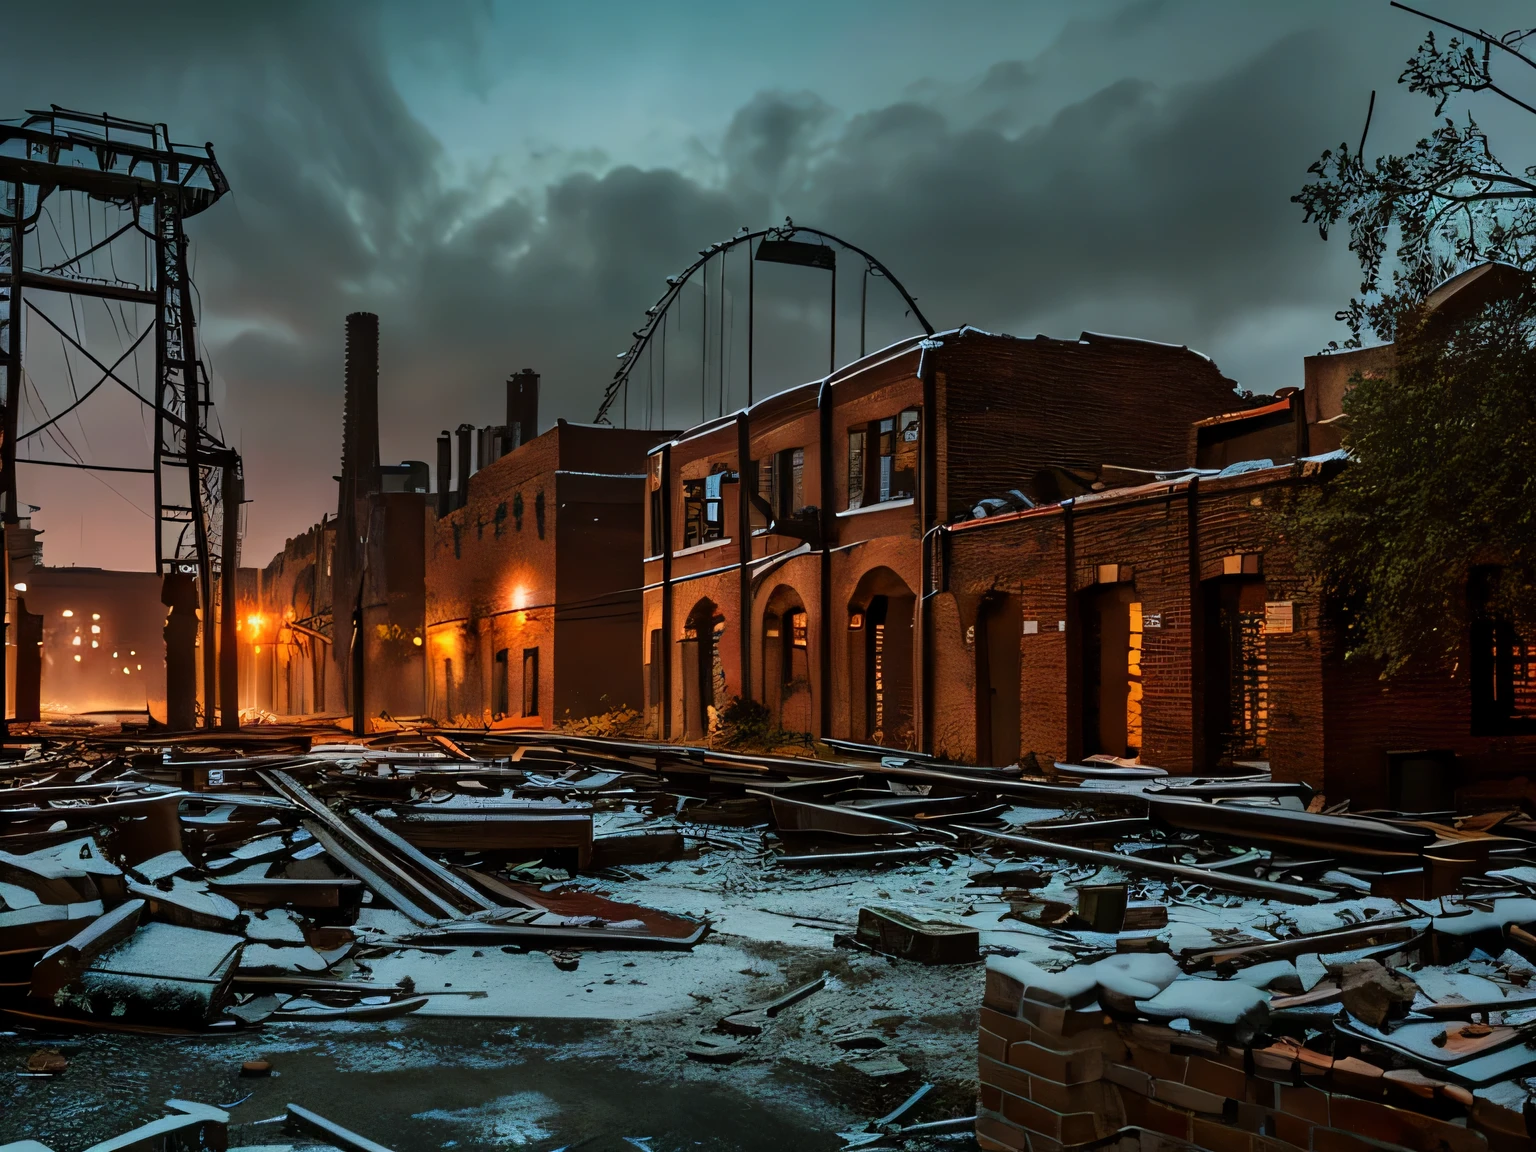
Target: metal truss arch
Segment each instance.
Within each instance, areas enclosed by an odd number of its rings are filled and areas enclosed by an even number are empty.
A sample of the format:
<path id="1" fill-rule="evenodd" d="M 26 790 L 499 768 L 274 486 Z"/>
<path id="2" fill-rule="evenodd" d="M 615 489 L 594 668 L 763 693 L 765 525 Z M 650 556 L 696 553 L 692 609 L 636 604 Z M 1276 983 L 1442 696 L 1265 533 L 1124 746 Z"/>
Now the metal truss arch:
<path id="1" fill-rule="evenodd" d="M 890 282 L 927 335 L 933 335 L 935 330 L 919 308 L 915 299 L 888 267 L 868 251 L 828 231 L 796 224 L 787 216 L 784 224 L 755 230 L 743 229 L 727 240 L 713 243 L 681 272 L 666 278 L 667 289 L 645 313 L 645 323 L 632 333 L 633 342 L 627 351 L 619 356 L 621 362 L 605 392 L 594 419 L 598 423 L 609 423 L 609 410 L 625 390 L 630 375 L 640 362 L 672 306 L 677 302 L 684 287 L 717 256 L 721 256 L 742 245 L 761 240 L 788 241 L 799 235 L 813 236 L 859 256 L 870 273 Z"/>

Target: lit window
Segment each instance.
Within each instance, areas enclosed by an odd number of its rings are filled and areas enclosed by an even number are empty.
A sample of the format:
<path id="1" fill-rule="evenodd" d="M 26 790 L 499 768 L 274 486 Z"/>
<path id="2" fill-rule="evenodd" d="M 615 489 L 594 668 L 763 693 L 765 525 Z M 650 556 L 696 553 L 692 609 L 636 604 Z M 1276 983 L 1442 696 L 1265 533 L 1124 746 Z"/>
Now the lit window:
<path id="1" fill-rule="evenodd" d="M 112 655 L 114 659 L 118 658 L 119 653 L 114 651 Z"/>
<path id="2" fill-rule="evenodd" d="M 77 635 L 72 638 L 72 644 L 75 646 L 79 646 L 82 644 L 82 640 L 80 636 Z"/>
<path id="3" fill-rule="evenodd" d="M 71 618 L 74 614 L 72 610 L 67 609 L 62 611 L 62 616 L 66 618 Z"/>
<path id="4" fill-rule="evenodd" d="M 99 621 L 101 617 L 99 613 L 92 613 L 92 621 Z"/>
<path id="5" fill-rule="evenodd" d="M 99 647 L 99 642 L 93 639 L 91 642 L 91 648 L 95 649 Z"/>
<path id="6" fill-rule="evenodd" d="M 101 630 L 101 625 L 93 624 L 90 630 L 92 634 L 100 634 Z"/>
<path id="7" fill-rule="evenodd" d="M 132 656 L 136 655 L 136 651 L 134 650 L 130 650 L 130 656 Z"/>
<path id="8" fill-rule="evenodd" d="M 26 582 L 18 582 L 13 585 L 14 590 L 20 592 L 24 593 L 29 590 Z"/>
<path id="9" fill-rule="evenodd" d="M 81 662 L 82 658 L 81 654 L 76 654 L 73 659 L 77 662 Z"/>
<path id="10" fill-rule="evenodd" d="M 135 669 L 138 670 L 142 670 L 142 665 L 135 665 Z"/>
<path id="11" fill-rule="evenodd" d="M 130 669 L 125 666 L 123 669 L 123 672 L 126 676 L 126 674 L 130 674 Z"/>

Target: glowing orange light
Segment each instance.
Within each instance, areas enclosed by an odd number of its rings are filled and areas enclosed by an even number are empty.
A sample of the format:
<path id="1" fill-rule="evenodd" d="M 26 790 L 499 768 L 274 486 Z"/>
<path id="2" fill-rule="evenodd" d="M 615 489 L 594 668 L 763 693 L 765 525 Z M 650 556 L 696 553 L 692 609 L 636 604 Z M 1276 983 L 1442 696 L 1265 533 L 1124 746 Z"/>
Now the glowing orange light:
<path id="1" fill-rule="evenodd" d="M 257 645 L 254 650 L 256 654 L 260 654 L 261 650 L 261 646 Z"/>
<path id="2" fill-rule="evenodd" d="M 254 613 L 247 616 L 246 623 L 254 629 L 259 629 L 263 622 L 263 616 L 258 613 Z"/>
<path id="3" fill-rule="evenodd" d="M 418 637 L 413 637 L 413 642 L 412 640 L 414 646 L 420 646 L 424 643 L 421 637 L 417 636 Z"/>

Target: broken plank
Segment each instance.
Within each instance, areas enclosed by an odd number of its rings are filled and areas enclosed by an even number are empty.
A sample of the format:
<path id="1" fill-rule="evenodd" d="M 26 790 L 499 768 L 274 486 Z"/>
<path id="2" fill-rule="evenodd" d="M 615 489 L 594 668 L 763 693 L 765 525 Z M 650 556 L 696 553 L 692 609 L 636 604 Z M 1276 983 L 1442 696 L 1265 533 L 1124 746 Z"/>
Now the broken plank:
<path id="1" fill-rule="evenodd" d="M 305 822 L 306 828 L 324 845 L 333 858 L 418 923 L 428 923 L 439 917 L 457 918 L 459 912 L 418 881 L 386 855 L 375 848 L 354 831 L 339 817 L 284 771 L 274 769 L 261 771 L 257 774 L 272 788 L 310 813 L 314 820 Z M 376 887 L 374 881 L 381 882 L 394 893 L 394 899 Z M 413 915 L 395 901 L 403 898 L 418 914 Z M 367 875 L 352 866 L 364 862 L 363 869 Z M 344 856 L 354 864 L 343 861 Z"/>
<path id="2" fill-rule="evenodd" d="M 351 854 L 329 831 L 317 822 L 306 821 L 305 826 L 321 843 L 335 863 L 350 872 L 392 907 L 420 926 L 429 926 L 438 922 L 441 916 L 426 910 L 370 866 Z M 457 911 L 447 910 L 444 914 L 450 917 L 457 916 Z"/>
<path id="3" fill-rule="evenodd" d="M 485 911 L 498 909 L 498 905 L 441 864 L 429 858 L 413 845 L 359 809 L 354 808 L 348 813 L 353 820 L 428 876 L 442 888 L 466 902 L 472 908 Z"/>
<path id="4" fill-rule="evenodd" d="M 286 1110 L 287 1124 L 298 1132 L 316 1137 L 346 1152 L 392 1152 L 389 1148 L 351 1131 L 334 1122 L 296 1104 L 289 1103 Z"/>
<path id="5" fill-rule="evenodd" d="M 1254 897 L 1300 904 L 1313 904 L 1335 899 L 1335 894 L 1330 891 L 1225 874 L 1187 866 L 1144 859 L 969 826 L 956 826 L 957 830 L 984 837 L 1040 855 L 1117 868 L 1130 873 L 1204 885 L 1211 888 Z"/>

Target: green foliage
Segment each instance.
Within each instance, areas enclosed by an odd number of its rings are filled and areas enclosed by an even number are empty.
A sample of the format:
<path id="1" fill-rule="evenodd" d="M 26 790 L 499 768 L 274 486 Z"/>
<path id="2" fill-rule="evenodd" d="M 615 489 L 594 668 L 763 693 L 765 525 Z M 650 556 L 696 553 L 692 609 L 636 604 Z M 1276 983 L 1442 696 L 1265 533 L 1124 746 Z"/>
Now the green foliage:
<path id="1" fill-rule="evenodd" d="M 1295 548 L 1303 571 L 1315 578 L 1342 613 L 1348 654 L 1378 659 L 1388 675 L 1427 657 L 1451 662 L 1467 630 L 1467 579 L 1473 565 L 1494 564 L 1504 569 L 1490 608 L 1530 636 L 1536 623 L 1536 312 L 1536 290 L 1526 290 L 1456 322 L 1410 318 L 1399 323 L 1396 370 L 1392 379 L 1357 378 L 1345 402 L 1350 462 L 1331 483 L 1300 489 L 1277 515 L 1277 527 Z"/>
<path id="2" fill-rule="evenodd" d="M 1381 156 L 1371 163 L 1346 143 L 1326 151 L 1308 171 L 1315 177 L 1293 198 L 1324 238 L 1343 222 L 1362 269 L 1360 292 L 1337 316 L 1350 326 L 1349 347 L 1360 347 L 1362 332 L 1370 331 L 1386 341 L 1395 338 L 1398 321 L 1441 281 L 1472 264 L 1495 260 L 1529 268 L 1536 260 L 1536 167 L 1514 172 L 1497 160 L 1486 135 L 1468 114 L 1463 125 L 1448 116 L 1406 154 Z M 1410 90 L 1432 98 L 1437 119 L 1451 98 L 1463 95 L 1492 95 L 1530 114 L 1536 109 L 1511 95 L 1496 76 L 1496 65 L 1533 64 L 1521 51 L 1530 30 L 1517 30 L 1498 38 L 1449 25 L 1461 34 L 1442 45 L 1431 32 L 1397 79 Z"/>

